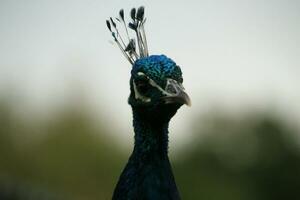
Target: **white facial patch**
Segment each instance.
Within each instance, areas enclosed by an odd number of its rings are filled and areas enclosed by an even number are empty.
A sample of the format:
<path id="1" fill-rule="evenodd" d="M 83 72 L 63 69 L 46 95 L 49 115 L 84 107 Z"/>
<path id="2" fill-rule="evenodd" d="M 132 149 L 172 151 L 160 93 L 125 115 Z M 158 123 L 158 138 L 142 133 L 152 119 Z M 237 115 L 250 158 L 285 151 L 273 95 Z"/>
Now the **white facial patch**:
<path id="1" fill-rule="evenodd" d="M 138 72 L 137 75 L 140 76 L 147 76 L 142 72 Z"/>
<path id="2" fill-rule="evenodd" d="M 165 90 L 168 96 L 172 96 L 177 95 L 181 92 L 185 90 L 182 84 L 177 82 L 176 80 L 168 78 L 167 80 L 167 84 L 166 85 Z"/>
<path id="3" fill-rule="evenodd" d="M 150 79 L 149 83 L 154 87 L 155 87 L 159 90 L 164 94 L 167 96 L 173 96 L 177 95 L 180 91 L 184 91 L 184 89 L 182 85 L 175 80 L 173 79 L 167 78 L 167 82 L 166 87 L 167 88 L 163 89 L 155 82 L 151 79 Z M 168 87 L 171 87 L 173 91 L 171 92 L 170 88 Z"/>
<path id="4" fill-rule="evenodd" d="M 167 96 L 175 96 L 181 91 L 179 90 L 184 90 L 183 86 L 175 80 L 168 78 L 167 81 L 166 88 L 164 89 L 157 84 L 156 82 L 151 79 L 146 75 L 142 72 L 138 72 L 137 75 L 140 76 L 144 76 L 148 78 L 149 82 L 150 85 L 156 88 L 163 94 Z M 135 98 L 147 103 L 147 102 L 151 102 L 151 98 L 143 96 L 144 95 L 140 94 L 134 81 L 133 82 L 133 86 L 135 94 Z"/>

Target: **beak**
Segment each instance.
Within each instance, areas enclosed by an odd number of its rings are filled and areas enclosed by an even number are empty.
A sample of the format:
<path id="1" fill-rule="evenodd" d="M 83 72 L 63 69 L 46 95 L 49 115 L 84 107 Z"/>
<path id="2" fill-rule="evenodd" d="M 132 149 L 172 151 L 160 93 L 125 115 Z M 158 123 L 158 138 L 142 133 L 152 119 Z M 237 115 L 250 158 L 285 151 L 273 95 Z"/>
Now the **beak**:
<path id="1" fill-rule="evenodd" d="M 181 84 L 176 81 L 172 79 L 168 79 L 166 87 L 164 91 L 165 96 L 163 97 L 162 98 L 165 104 L 171 104 L 175 103 L 182 104 L 186 104 L 187 106 L 191 106 L 191 102 L 190 98 L 186 92 L 185 92 L 184 88 Z"/>

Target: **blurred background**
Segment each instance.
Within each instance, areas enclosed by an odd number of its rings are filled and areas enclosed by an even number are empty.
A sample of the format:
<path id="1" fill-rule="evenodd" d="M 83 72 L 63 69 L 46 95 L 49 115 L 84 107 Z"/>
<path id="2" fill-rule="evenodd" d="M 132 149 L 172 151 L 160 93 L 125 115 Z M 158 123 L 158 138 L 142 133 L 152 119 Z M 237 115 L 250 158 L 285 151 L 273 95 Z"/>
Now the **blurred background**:
<path id="1" fill-rule="evenodd" d="M 299 1 L 270 0 L 186 1 L 136 1 L 97 0 L 78 1 L 0 0 L 0 200 L 34 200 L 55 199 L 89 200 L 110 199 L 115 185 L 132 149 L 133 138 L 131 109 L 127 103 L 129 92 L 130 65 L 112 41 L 104 21 L 110 16 L 117 17 L 119 9 L 124 8 L 128 13 L 132 7 L 145 6 L 147 19 L 146 28 L 150 54 L 165 54 L 175 60 L 182 67 L 185 88 L 192 98 L 192 108 L 182 107 L 170 123 L 170 155 L 177 183 L 183 199 L 229 200 L 254 200 L 295 199 L 300 195 L 300 77 L 300 5 Z"/>

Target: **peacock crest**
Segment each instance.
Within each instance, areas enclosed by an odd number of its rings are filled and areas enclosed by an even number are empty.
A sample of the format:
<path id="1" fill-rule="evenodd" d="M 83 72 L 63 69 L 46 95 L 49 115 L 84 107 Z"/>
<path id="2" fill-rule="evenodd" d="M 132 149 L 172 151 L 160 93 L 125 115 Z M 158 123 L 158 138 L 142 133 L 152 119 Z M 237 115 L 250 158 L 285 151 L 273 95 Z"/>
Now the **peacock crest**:
<path id="1" fill-rule="evenodd" d="M 143 6 L 142 6 L 137 9 L 132 7 L 130 14 L 131 21 L 128 24 L 129 29 L 134 31 L 135 35 L 135 38 L 131 38 L 127 27 L 127 23 L 124 15 L 124 11 L 122 8 L 119 12 L 119 17 L 116 17 L 115 20 L 111 17 L 106 22 L 108 28 L 114 40 L 128 61 L 132 64 L 137 60 L 149 56 L 147 42 L 144 25 L 147 19 L 144 16 L 145 10 Z M 120 35 L 120 30 L 117 26 L 117 22 L 123 26 L 125 30 L 127 39 L 126 40 Z M 138 48 L 136 48 L 136 43 L 137 45 Z"/>

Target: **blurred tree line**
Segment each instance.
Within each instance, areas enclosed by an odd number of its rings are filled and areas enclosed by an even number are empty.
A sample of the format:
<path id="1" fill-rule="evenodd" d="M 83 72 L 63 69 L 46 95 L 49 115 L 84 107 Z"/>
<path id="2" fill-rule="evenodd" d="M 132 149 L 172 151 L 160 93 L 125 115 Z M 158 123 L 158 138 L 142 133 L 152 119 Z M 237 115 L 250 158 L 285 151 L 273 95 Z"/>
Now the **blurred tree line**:
<path id="1" fill-rule="evenodd" d="M 117 179 L 128 158 L 130 152 L 123 152 L 109 136 L 110 129 L 105 125 L 101 125 L 101 118 L 97 127 L 92 124 L 91 115 L 83 109 L 65 109 L 50 119 L 38 122 L 35 120 L 36 116 L 28 116 L 28 120 L 20 120 L 12 111 L 13 105 L 7 102 L 0 102 L 0 200 L 35 200 L 52 199 L 93 200 L 110 199 Z M 211 200 L 254 200 L 297 199 L 300 193 L 300 155 L 298 143 L 295 139 L 297 131 L 291 128 L 283 121 L 270 114 L 254 114 L 235 117 L 222 112 L 212 112 L 203 117 L 198 117 L 191 123 L 193 134 L 193 142 L 173 160 L 173 167 L 177 183 L 183 199 L 188 200 L 196 199 Z"/>

